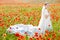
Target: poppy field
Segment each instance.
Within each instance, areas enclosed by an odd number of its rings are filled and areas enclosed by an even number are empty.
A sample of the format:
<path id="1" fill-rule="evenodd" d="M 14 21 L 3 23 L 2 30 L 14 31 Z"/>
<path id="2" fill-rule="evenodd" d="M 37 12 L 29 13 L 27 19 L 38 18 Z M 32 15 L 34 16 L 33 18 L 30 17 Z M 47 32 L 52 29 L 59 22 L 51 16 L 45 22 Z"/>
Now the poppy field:
<path id="1" fill-rule="evenodd" d="M 38 35 L 38 33 L 34 33 L 36 34 L 32 37 L 30 37 L 27 35 L 23 36 L 18 34 L 20 33 L 12 34 L 10 34 L 6 32 L 7 28 L 9 28 L 9 26 L 17 24 L 22 24 L 20 23 L 25 24 L 32 24 L 33 26 L 37 26 L 39 23 L 41 16 L 42 5 L 40 6 L 34 6 L 36 7 L 32 6 L 20 6 L 22 5 L 15 6 L 17 5 L 13 6 L 14 5 L 10 6 L 4 5 L 0 5 L 0 40 L 60 40 L 60 4 L 51 4 L 49 8 L 48 9 L 51 13 L 50 14 L 53 28 L 53 31 L 50 32 L 49 33 L 47 29 L 46 32 L 44 36 L 42 34 Z"/>

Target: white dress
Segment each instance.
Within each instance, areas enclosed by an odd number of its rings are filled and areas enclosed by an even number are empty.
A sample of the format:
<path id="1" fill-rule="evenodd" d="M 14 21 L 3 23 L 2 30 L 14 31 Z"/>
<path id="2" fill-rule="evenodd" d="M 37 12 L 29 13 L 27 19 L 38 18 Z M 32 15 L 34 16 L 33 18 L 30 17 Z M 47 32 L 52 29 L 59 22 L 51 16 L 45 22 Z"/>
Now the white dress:
<path id="1" fill-rule="evenodd" d="M 45 30 L 49 30 L 52 29 L 52 25 L 50 19 L 50 15 L 47 10 L 46 8 L 45 10 L 45 6 L 43 6 L 41 16 L 41 18 L 38 26 L 36 27 L 32 25 L 30 25 L 18 24 L 10 26 L 7 30 L 8 33 L 13 34 L 17 33 L 18 31 L 21 35 L 25 35 L 25 32 L 29 33 L 28 34 L 28 35 L 33 36 L 35 32 L 38 32 L 38 34 L 43 33 L 44 35 L 45 31 Z M 49 15 L 47 19 L 46 20 L 45 15 Z M 40 28 L 42 30 L 37 30 Z M 50 25 L 50 26 L 49 27 L 49 25 Z"/>
<path id="2" fill-rule="evenodd" d="M 41 17 L 38 27 L 42 28 L 41 29 L 41 33 L 43 33 L 44 34 L 46 30 L 50 30 L 48 31 L 52 30 L 52 24 L 50 18 L 50 14 L 46 8 L 44 7 L 46 6 L 43 6 L 42 11 Z M 47 18 L 44 16 L 48 15 L 48 17 Z"/>

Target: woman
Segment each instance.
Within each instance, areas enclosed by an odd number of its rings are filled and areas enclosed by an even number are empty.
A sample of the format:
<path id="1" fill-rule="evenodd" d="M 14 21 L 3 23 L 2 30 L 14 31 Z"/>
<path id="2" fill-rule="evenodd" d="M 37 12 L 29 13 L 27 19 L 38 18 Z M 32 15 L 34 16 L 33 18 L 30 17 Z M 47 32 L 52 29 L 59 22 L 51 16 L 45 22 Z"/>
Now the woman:
<path id="1" fill-rule="evenodd" d="M 48 4 L 47 3 L 43 6 L 42 11 L 41 17 L 38 27 L 32 26 L 34 25 L 30 25 L 18 24 L 14 25 L 9 27 L 7 30 L 9 33 L 14 33 L 14 35 L 17 31 L 18 32 L 23 35 L 26 33 L 27 33 L 31 36 L 33 36 L 35 32 L 38 32 L 38 34 L 43 33 L 44 35 L 45 31 L 45 30 L 49 30 L 53 28 L 52 27 L 50 19 L 50 15 L 48 11 L 47 10 Z M 40 28 L 42 30 L 37 30 Z"/>
<path id="2" fill-rule="evenodd" d="M 41 28 L 41 33 L 43 33 L 44 34 L 46 30 L 50 30 L 48 31 L 52 30 L 52 24 L 50 18 L 50 14 L 47 9 L 49 5 L 47 4 L 49 3 L 45 3 L 42 9 L 41 20 L 40 18 L 39 26 L 37 26 Z"/>

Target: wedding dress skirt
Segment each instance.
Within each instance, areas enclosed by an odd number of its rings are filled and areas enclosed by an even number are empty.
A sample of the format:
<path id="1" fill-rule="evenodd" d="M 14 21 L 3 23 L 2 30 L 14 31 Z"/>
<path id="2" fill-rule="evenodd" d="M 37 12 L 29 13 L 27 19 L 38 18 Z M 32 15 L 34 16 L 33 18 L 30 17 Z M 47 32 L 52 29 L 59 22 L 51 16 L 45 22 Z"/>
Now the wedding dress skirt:
<path id="1" fill-rule="evenodd" d="M 40 33 L 40 31 L 38 27 L 31 25 L 27 25 L 21 24 L 17 24 L 12 26 L 11 26 L 7 29 L 8 33 L 13 34 L 17 33 L 17 32 L 21 34 L 21 35 L 25 35 L 25 33 L 26 31 L 28 35 L 33 36 L 35 32 Z"/>
<path id="2" fill-rule="evenodd" d="M 45 10 L 45 6 L 43 6 L 41 16 L 41 18 L 38 26 L 29 25 L 19 24 L 14 25 L 10 26 L 7 30 L 8 33 L 13 34 L 17 33 L 18 31 L 21 35 L 25 35 L 25 33 L 26 33 L 31 36 L 33 36 L 36 31 L 38 34 L 43 33 L 44 35 L 45 31 L 45 30 L 49 30 L 49 32 L 52 28 L 51 20 L 50 19 L 50 15 L 47 10 L 46 8 Z M 48 15 L 47 19 L 46 17 L 45 19 L 45 15 Z M 39 29 L 40 27 L 40 31 Z"/>

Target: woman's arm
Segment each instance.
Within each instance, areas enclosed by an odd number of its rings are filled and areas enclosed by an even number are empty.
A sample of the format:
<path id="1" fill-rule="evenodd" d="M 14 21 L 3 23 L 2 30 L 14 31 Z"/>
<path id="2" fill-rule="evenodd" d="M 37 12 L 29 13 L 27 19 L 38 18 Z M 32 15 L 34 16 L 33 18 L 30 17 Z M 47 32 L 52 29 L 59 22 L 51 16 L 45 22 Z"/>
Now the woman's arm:
<path id="1" fill-rule="evenodd" d="M 46 8 L 45 13 L 45 18 L 47 19 L 48 18 L 50 13 L 49 12 Z"/>
<path id="2" fill-rule="evenodd" d="M 46 20 L 47 19 L 49 15 L 45 15 Z"/>

